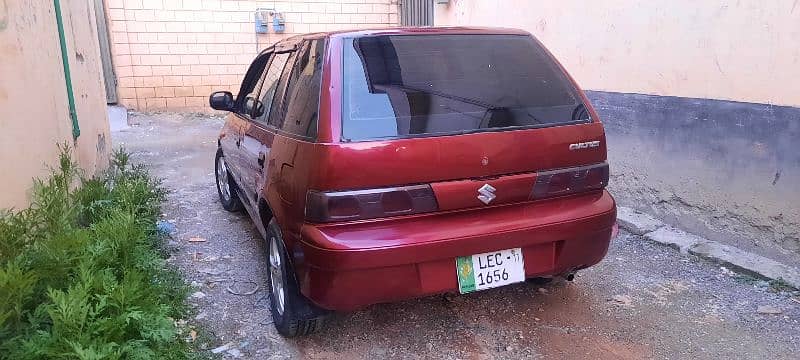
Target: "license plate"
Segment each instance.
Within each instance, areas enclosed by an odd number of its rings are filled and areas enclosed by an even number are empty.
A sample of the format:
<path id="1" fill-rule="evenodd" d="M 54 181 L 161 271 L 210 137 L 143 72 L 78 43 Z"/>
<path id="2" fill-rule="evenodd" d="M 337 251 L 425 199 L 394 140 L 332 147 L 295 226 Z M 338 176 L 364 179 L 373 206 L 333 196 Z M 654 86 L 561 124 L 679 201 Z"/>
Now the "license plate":
<path id="1" fill-rule="evenodd" d="M 501 286 L 524 281 L 525 277 L 524 265 L 522 252 L 520 248 L 489 252 L 456 258 L 456 268 L 459 286 L 459 290 L 462 294 Z"/>

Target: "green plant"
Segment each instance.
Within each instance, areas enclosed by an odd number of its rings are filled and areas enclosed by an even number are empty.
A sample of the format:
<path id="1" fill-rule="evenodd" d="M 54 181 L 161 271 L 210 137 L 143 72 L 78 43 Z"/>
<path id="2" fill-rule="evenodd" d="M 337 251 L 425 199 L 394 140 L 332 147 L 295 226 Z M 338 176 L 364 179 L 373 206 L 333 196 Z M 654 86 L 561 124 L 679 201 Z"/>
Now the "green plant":
<path id="1" fill-rule="evenodd" d="M 770 288 L 777 292 L 796 292 L 800 289 L 797 289 L 790 284 L 782 278 L 779 278 L 774 280 L 769 281 Z"/>
<path id="2" fill-rule="evenodd" d="M 740 274 L 735 274 L 733 278 L 736 282 L 752 286 L 756 285 L 759 283 L 759 279 L 747 274 L 743 274 L 739 273 Z"/>
<path id="3" fill-rule="evenodd" d="M 166 193 L 144 167 L 129 164 L 128 154 L 121 150 L 115 153 L 108 172 L 94 178 L 85 178 L 72 160 L 68 146 L 62 146 L 59 166 L 52 170 L 49 178 L 35 181 L 31 207 L 17 212 L 6 211 L 0 214 L 0 341 L 0 359 L 176 359 L 193 357 L 190 346 L 181 336 L 175 320 L 185 318 L 189 311 L 185 301 L 188 289 L 176 271 L 167 265 L 160 250 L 161 242 L 155 224 Z"/>

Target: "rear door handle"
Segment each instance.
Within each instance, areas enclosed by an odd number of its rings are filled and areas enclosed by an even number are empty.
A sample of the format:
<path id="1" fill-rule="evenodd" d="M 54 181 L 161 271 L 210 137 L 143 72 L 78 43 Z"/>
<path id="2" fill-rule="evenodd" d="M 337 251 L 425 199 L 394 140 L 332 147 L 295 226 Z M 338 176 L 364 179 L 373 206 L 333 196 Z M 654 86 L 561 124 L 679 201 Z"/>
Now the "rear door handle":
<path id="1" fill-rule="evenodd" d="M 265 161 L 265 152 L 259 152 L 258 156 L 258 160 L 257 160 L 260 167 L 263 169 Z"/>

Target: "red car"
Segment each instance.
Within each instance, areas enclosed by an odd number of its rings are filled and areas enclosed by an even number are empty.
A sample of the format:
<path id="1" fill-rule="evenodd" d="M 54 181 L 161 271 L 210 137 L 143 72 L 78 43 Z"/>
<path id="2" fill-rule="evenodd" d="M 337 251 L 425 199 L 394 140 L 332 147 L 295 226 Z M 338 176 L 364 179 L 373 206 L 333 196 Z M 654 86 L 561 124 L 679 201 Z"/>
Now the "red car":
<path id="1" fill-rule="evenodd" d="M 226 210 L 246 209 L 268 242 L 270 304 L 275 326 L 286 337 L 317 331 L 327 310 L 353 310 L 368 305 L 448 292 L 468 293 L 536 278 L 567 276 L 599 262 L 606 253 L 615 228 L 616 202 L 605 189 L 609 179 L 604 128 L 583 92 L 549 52 L 528 33 L 517 29 L 457 28 L 401 28 L 310 34 L 283 40 L 258 55 L 247 72 L 236 98 L 229 92 L 214 92 L 209 99 L 213 109 L 230 111 L 219 138 L 215 166 L 219 199 Z"/>

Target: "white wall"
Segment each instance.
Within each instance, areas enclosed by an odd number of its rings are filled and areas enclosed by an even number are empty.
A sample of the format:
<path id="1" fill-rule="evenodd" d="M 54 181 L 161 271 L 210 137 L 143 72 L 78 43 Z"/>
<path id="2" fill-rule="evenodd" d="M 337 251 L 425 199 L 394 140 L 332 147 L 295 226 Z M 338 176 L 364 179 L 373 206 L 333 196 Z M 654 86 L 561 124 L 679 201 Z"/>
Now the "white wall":
<path id="1" fill-rule="evenodd" d="M 605 0 L 601 1 L 493 0 L 450 0 L 449 5 L 436 5 L 435 25 L 495 26 L 521 28 L 531 32 L 551 50 L 585 89 L 716 99 L 795 106 L 800 106 L 800 2 L 795 0 L 742 0 L 736 1 L 714 0 L 697 1 L 685 0 Z"/>

